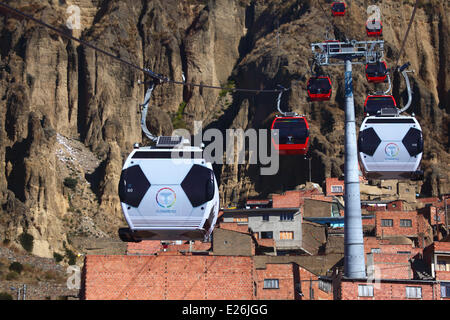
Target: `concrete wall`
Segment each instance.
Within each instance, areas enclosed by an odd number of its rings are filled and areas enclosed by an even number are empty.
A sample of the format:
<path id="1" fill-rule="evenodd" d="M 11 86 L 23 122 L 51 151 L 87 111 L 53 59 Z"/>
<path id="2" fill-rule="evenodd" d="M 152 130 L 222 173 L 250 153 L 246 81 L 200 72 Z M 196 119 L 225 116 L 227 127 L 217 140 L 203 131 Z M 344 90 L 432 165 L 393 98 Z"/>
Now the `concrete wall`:
<path id="1" fill-rule="evenodd" d="M 305 199 L 304 202 L 304 217 L 331 217 L 332 215 L 332 202 L 328 202 L 317 200 L 309 199 Z"/>
<path id="2" fill-rule="evenodd" d="M 405 200 L 409 202 L 415 202 L 416 200 L 416 186 L 408 183 L 406 182 L 399 182 L 398 185 L 398 191 L 399 199 Z"/>
<path id="3" fill-rule="evenodd" d="M 252 256 L 254 253 L 254 246 L 250 234 L 246 234 L 234 231 L 224 229 L 216 228 L 213 233 L 212 247 L 214 255 L 224 255 L 247 256 Z"/>
<path id="4" fill-rule="evenodd" d="M 275 241 L 277 248 L 300 248 L 302 245 L 302 218 L 300 212 L 296 212 L 298 213 L 294 213 L 294 219 L 291 221 L 280 221 L 280 213 L 269 214 L 269 213 L 263 214 L 269 216 L 269 221 L 263 221 L 263 215 L 253 215 L 249 216 L 248 226 L 252 231 L 253 233 L 257 232 L 258 233 L 268 231 L 273 231 L 273 238 Z M 294 236 L 293 240 L 280 240 L 280 231 L 294 231 Z"/>

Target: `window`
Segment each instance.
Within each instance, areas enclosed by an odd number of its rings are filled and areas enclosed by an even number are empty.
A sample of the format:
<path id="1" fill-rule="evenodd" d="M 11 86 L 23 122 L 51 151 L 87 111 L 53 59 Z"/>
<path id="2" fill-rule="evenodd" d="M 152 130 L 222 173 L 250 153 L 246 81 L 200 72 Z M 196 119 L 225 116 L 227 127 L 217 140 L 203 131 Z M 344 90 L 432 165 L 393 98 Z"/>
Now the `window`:
<path id="1" fill-rule="evenodd" d="M 381 249 L 379 248 L 372 248 L 371 251 L 371 253 L 381 253 Z"/>
<path id="2" fill-rule="evenodd" d="M 292 213 L 282 213 L 280 216 L 280 221 L 292 221 L 294 218 L 294 214 Z"/>
<path id="3" fill-rule="evenodd" d="M 269 215 L 263 215 L 262 220 L 265 221 L 269 221 Z"/>
<path id="4" fill-rule="evenodd" d="M 343 191 L 343 186 L 339 185 L 332 185 L 331 188 L 331 192 L 334 193 L 342 193 Z"/>
<path id="5" fill-rule="evenodd" d="M 438 260 L 437 263 L 436 271 L 445 271 L 446 263 L 447 262 L 443 261 Z"/>
<path id="6" fill-rule="evenodd" d="M 358 285 L 358 295 L 361 297 L 373 297 L 373 285 Z"/>
<path id="7" fill-rule="evenodd" d="M 450 298 L 450 283 L 441 283 L 441 297 Z"/>
<path id="8" fill-rule="evenodd" d="M 400 222 L 400 227 L 412 227 L 412 221 L 409 219 L 401 219 Z"/>
<path id="9" fill-rule="evenodd" d="M 279 280 L 277 279 L 264 279 L 264 289 L 279 289 Z"/>
<path id="10" fill-rule="evenodd" d="M 437 266 L 436 271 L 450 271 L 450 263 L 448 263 L 444 260 L 438 260 L 437 262 Z"/>
<path id="11" fill-rule="evenodd" d="M 418 298 L 422 298 L 422 288 L 420 287 L 406 287 L 406 298 L 412 298 L 416 299 Z"/>
<path id="12" fill-rule="evenodd" d="M 381 226 L 384 227 L 392 227 L 393 225 L 393 220 L 391 219 L 382 219 L 381 222 Z"/>
<path id="13" fill-rule="evenodd" d="M 319 280 L 318 286 L 320 290 L 321 290 L 325 292 L 330 292 L 331 290 L 331 282 L 327 282 L 322 280 Z"/>
<path id="14" fill-rule="evenodd" d="M 248 223 L 248 217 L 234 217 L 233 220 L 233 222 L 242 223 Z"/>
<path id="15" fill-rule="evenodd" d="M 280 231 L 280 240 L 292 240 L 294 237 L 294 232 L 292 231 Z"/>
<path id="16" fill-rule="evenodd" d="M 397 251 L 397 254 L 411 254 L 411 252 L 409 251 Z"/>
<path id="17" fill-rule="evenodd" d="M 273 239 L 273 232 L 271 231 L 267 232 L 261 232 L 261 239 Z"/>

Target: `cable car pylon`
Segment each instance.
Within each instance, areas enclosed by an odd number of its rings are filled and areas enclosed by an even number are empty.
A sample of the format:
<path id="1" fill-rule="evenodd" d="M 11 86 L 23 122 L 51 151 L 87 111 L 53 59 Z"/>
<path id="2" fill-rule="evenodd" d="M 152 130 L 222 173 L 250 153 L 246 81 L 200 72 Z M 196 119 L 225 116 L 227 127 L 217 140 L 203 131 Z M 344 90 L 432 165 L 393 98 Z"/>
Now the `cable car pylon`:
<path id="1" fill-rule="evenodd" d="M 344 264 L 344 276 L 348 278 L 357 279 L 366 279 L 364 248 L 362 226 L 360 194 L 356 127 L 353 88 L 352 69 L 352 64 L 365 64 L 376 61 L 383 56 L 384 46 L 384 41 L 380 40 L 374 41 L 364 41 L 360 42 L 354 40 L 346 42 L 335 42 L 331 51 L 328 43 L 311 43 L 312 52 L 315 56 L 316 63 L 322 66 L 335 65 L 345 65 L 345 193 L 344 197 L 345 205 L 344 228 L 344 249 L 345 253 Z"/>

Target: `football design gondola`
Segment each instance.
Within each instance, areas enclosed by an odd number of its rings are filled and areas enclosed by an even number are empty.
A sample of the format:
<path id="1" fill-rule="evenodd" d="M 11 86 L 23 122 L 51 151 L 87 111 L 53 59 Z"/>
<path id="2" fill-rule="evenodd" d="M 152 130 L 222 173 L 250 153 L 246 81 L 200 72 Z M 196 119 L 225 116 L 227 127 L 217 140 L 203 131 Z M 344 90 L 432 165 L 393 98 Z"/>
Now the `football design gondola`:
<path id="1" fill-rule="evenodd" d="M 181 148 L 177 147 L 173 148 L 143 147 L 134 149 L 125 161 L 119 183 L 119 195 L 123 212 L 130 229 L 120 229 L 119 234 L 123 241 L 157 240 L 203 240 L 209 237 L 215 225 L 219 208 L 219 194 L 217 182 L 211 164 L 203 160 L 202 149 L 190 146 Z"/>
<path id="2" fill-rule="evenodd" d="M 365 176 L 370 179 L 413 179 L 420 178 L 421 172 L 419 168 L 423 153 L 423 141 L 422 130 L 419 123 L 414 117 L 406 116 L 380 117 L 371 116 L 364 119 L 360 129 L 358 140 L 359 159 Z"/>

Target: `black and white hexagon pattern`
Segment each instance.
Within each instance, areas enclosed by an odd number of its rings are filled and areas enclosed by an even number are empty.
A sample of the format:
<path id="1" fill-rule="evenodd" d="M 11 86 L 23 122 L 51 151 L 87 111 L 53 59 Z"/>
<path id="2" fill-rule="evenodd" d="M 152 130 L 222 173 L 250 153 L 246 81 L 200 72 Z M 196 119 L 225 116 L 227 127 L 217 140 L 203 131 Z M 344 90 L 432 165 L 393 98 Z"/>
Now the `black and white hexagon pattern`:
<path id="1" fill-rule="evenodd" d="M 423 149 L 423 141 L 422 132 L 418 123 L 412 120 L 404 119 L 390 121 L 389 119 L 377 120 L 372 121 L 375 123 L 366 122 L 365 130 L 361 130 L 358 139 L 358 148 L 360 159 L 365 171 L 384 171 L 413 172 L 417 170 L 421 160 Z"/>
<path id="2" fill-rule="evenodd" d="M 136 160 L 133 165 L 123 170 L 119 186 L 119 193 L 124 213 L 131 228 L 144 228 L 149 225 L 162 228 L 181 227 L 198 227 L 203 219 L 208 201 L 212 200 L 215 194 L 215 179 L 213 171 L 204 165 L 194 164 L 190 161 L 178 163 L 168 165 L 167 161 L 160 161 Z"/>

